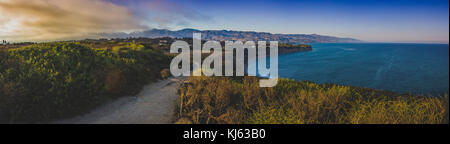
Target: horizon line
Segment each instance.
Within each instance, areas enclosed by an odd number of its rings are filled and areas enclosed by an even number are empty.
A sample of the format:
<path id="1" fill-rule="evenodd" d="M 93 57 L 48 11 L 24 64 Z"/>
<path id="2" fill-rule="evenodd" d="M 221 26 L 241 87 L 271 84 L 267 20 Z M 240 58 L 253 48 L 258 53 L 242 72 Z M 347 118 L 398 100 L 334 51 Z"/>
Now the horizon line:
<path id="1" fill-rule="evenodd" d="M 263 31 L 242 30 L 222 29 L 208 29 L 186 28 L 175 29 L 163 28 L 150 28 L 148 29 L 138 30 L 130 32 L 98 32 L 95 34 L 104 33 L 121 33 L 130 34 L 136 32 L 143 32 L 151 30 L 162 30 L 175 31 L 179 31 L 188 29 L 200 31 L 224 31 L 245 32 L 266 33 L 268 33 L 274 35 L 313 35 L 326 36 L 338 38 L 351 39 L 357 40 L 362 42 L 353 42 L 356 43 L 400 43 L 421 44 L 449 44 L 450 42 L 449 40 L 445 40 L 427 41 L 420 40 L 400 41 L 377 41 L 365 40 L 357 38 L 351 37 L 343 37 L 330 35 L 326 34 L 310 33 L 275 33 Z M 35 40 L 27 41 L 18 40 L 8 41 L 9 42 L 17 43 L 26 42 L 48 42 L 69 41 L 77 41 L 91 39 L 96 39 L 98 40 L 103 38 L 90 38 L 87 36 L 84 38 L 78 38 L 62 40 L 41 40 L 33 41 Z M 0 40 L 5 40 L 7 39 L 1 38 Z M 151 38 L 149 37 L 142 37 L 145 38 Z M 158 38 L 164 38 L 162 37 L 155 37 Z M 137 37 L 131 37 L 134 38 L 139 38 Z M 349 43 L 353 43 L 351 42 L 346 42 Z M 186 37 L 184 38 L 188 38 L 190 37 Z"/>

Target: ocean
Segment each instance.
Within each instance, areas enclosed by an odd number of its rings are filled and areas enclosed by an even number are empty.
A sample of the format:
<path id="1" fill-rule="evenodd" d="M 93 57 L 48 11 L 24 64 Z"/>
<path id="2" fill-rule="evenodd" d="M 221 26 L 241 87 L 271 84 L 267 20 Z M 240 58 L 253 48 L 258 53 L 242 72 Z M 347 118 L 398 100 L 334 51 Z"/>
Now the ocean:
<path id="1" fill-rule="evenodd" d="M 392 91 L 402 93 L 425 94 L 431 94 L 435 95 L 449 92 L 449 44 L 411 44 L 389 43 L 321 43 L 319 44 L 311 44 L 314 50 L 307 52 L 302 52 L 279 55 L 279 76 L 283 78 L 289 78 L 297 80 L 306 80 L 319 83 L 331 83 L 372 88 Z"/>

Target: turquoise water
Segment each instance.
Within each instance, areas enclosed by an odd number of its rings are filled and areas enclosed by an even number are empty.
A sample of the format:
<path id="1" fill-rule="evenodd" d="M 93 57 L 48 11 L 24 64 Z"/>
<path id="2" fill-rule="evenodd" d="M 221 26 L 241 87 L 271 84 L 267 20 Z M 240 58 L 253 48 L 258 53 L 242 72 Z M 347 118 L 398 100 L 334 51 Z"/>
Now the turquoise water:
<path id="1" fill-rule="evenodd" d="M 359 86 L 393 91 L 402 93 L 429 94 L 439 94 L 448 93 L 449 89 L 449 46 L 446 44 L 408 44 L 374 43 L 359 43 L 355 44 L 343 43 L 337 44 L 311 44 L 313 47 L 313 51 L 279 55 L 279 73 L 280 77 L 311 81 L 319 83 L 334 83 L 346 85 Z"/>

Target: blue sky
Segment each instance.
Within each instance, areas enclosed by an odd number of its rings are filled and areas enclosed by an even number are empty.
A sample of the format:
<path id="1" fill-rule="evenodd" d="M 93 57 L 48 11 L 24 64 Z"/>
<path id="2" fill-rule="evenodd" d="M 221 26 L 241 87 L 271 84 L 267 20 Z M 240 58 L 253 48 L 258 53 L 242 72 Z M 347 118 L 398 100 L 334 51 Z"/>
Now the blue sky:
<path id="1" fill-rule="evenodd" d="M 82 39 L 90 36 L 94 33 L 109 32 L 130 32 L 156 28 L 163 28 L 173 30 L 192 28 L 203 30 L 232 30 L 265 32 L 289 34 L 315 34 L 355 38 L 367 41 L 378 42 L 433 42 L 448 43 L 449 37 L 449 0 L 294 0 L 228 0 L 224 1 L 210 0 L 31 0 L 0 0 L 0 39 L 12 41 L 31 41 L 77 39 Z"/>
<path id="2" fill-rule="evenodd" d="M 158 0 L 135 0 L 127 1 L 113 0 L 114 3 L 127 6 L 138 15 L 143 16 L 148 18 L 145 24 L 153 28 L 166 28 L 174 30 L 186 28 L 192 28 L 204 30 L 237 30 L 254 31 L 289 34 L 294 33 L 317 34 L 356 38 L 368 41 L 381 42 L 448 42 L 449 36 L 449 0 L 279 0 L 275 1 L 261 0 L 229 0 L 225 1 L 203 0 L 189 0 L 191 1 L 171 0 L 166 1 Z M 169 17 L 165 19 L 161 20 L 161 17 Z M 148 7 L 148 5 L 158 5 L 156 6 Z"/>

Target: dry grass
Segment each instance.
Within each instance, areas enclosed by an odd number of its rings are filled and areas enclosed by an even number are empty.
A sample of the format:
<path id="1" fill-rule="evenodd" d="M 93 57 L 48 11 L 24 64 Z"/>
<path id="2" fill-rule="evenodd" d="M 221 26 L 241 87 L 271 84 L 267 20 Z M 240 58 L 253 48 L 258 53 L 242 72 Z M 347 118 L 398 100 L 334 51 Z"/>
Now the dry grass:
<path id="1" fill-rule="evenodd" d="M 189 84 L 180 88 L 180 99 L 177 105 L 179 110 L 177 116 L 190 119 L 195 124 L 204 123 L 208 124 L 213 123 L 217 123 L 238 124 L 242 123 L 261 124 L 431 124 L 448 123 L 448 96 L 442 97 L 428 97 L 408 95 L 402 95 L 395 93 L 365 88 L 334 85 L 333 84 L 321 85 L 309 82 L 301 82 L 285 79 L 280 80 L 278 85 L 273 88 L 258 88 L 258 79 L 255 77 L 241 77 L 237 78 L 221 77 L 190 77 Z"/>

